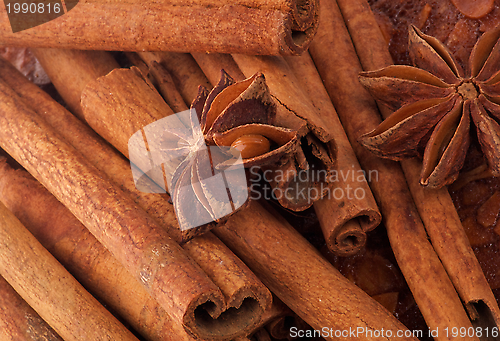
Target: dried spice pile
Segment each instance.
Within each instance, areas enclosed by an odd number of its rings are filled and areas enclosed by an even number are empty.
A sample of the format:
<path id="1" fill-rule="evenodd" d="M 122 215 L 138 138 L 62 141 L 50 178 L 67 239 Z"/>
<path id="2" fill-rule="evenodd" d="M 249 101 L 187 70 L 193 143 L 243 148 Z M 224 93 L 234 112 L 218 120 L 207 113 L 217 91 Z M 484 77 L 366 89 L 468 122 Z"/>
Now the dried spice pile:
<path id="1" fill-rule="evenodd" d="M 350 330 L 359 331 L 355 340 L 495 340 L 500 322 L 500 186 L 498 161 L 500 157 L 500 28 L 494 28 L 500 17 L 500 0 L 478 0 L 472 8 L 465 0 L 296 0 L 215 2 L 175 0 L 171 2 L 81 2 L 60 20 L 12 33 L 7 22 L 0 23 L 0 45 L 30 46 L 30 50 L 2 49 L 3 55 L 19 65 L 42 65 L 52 83 L 41 88 L 22 76 L 4 58 L 0 61 L 0 339 L 193 341 L 198 340 L 352 340 Z M 176 34 L 162 36 L 162 25 Z M 34 71 L 21 68 L 28 77 Z"/>

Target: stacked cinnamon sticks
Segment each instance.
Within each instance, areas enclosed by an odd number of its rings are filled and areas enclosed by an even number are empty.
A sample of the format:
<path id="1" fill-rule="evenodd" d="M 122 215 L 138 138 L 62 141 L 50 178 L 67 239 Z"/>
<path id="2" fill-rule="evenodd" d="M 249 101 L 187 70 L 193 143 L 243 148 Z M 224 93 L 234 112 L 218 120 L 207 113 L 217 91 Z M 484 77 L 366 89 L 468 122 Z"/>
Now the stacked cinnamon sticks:
<path id="1" fill-rule="evenodd" d="M 365 247 L 371 232 L 383 221 L 399 267 L 429 330 L 499 328 L 500 310 L 469 245 L 447 191 L 421 189 L 413 160 L 399 164 L 374 157 L 356 141 L 360 135 L 374 128 L 380 120 L 377 104 L 358 82 L 357 73 L 393 63 L 366 1 L 321 0 L 321 4 L 311 1 L 213 3 L 205 1 L 177 1 L 173 3 L 96 2 L 83 0 L 60 19 L 13 34 L 7 22 L 2 22 L 0 44 L 31 47 L 68 108 L 61 105 L 21 75 L 6 61 L 0 58 L 0 147 L 6 155 L 0 159 L 0 252 L 1 300 L 5 339 L 14 339 L 27 325 L 35 331 L 28 337 L 50 340 L 135 340 L 134 333 L 147 340 L 210 340 L 291 338 L 306 330 L 327 340 L 415 340 L 430 333 L 410 330 L 393 316 L 404 284 L 401 278 L 397 287 L 386 278 L 368 288 L 359 278 L 373 275 L 361 266 L 345 278 L 336 268 L 338 257 L 357 255 L 381 270 L 389 262 Z M 189 107 L 197 109 L 203 130 L 205 117 L 217 111 L 224 130 L 257 132 L 270 140 L 270 157 L 242 159 L 249 175 L 272 174 L 271 191 L 288 193 L 292 185 L 316 194 L 305 206 L 289 197 L 251 199 L 229 215 L 183 231 L 181 221 L 194 212 L 178 211 L 172 185 L 163 185 L 151 174 L 146 186 L 138 184 L 131 167 L 130 140 L 139 131 L 146 137 L 147 127 L 179 112 L 197 113 Z M 308 207 L 317 220 L 326 249 L 323 255 L 281 215 L 287 212 L 280 205 L 296 210 Z M 195 166 L 189 169 L 190 189 L 201 204 L 210 203 L 212 193 L 196 182 L 201 173 Z M 205 140 L 208 144 L 223 140 L 225 131 L 216 131 Z M 123 54 L 118 62 L 106 49 L 139 52 Z M 316 172 L 329 177 L 305 181 L 300 176 Z M 487 340 L 495 338 L 469 334 L 464 340 Z M 454 339 L 444 332 L 433 335 L 436 340 Z M 158 135 L 159 147 L 173 142 Z M 275 180 L 278 170 L 287 173 L 285 180 Z M 15 304 L 16 310 L 9 314 L 4 305 Z M 250 194 L 256 178 L 248 177 Z M 146 144 L 148 152 L 158 147 Z"/>

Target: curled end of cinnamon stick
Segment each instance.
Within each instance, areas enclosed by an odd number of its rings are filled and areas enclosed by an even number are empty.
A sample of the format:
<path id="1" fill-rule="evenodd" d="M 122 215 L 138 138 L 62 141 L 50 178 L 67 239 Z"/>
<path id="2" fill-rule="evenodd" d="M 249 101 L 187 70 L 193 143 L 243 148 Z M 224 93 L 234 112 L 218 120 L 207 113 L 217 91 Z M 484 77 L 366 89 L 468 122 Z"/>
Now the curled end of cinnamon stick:
<path id="1" fill-rule="evenodd" d="M 361 248 L 363 248 L 366 243 L 367 237 L 365 232 L 356 220 L 349 220 L 340 228 L 337 234 L 331 234 L 327 241 L 328 248 L 336 255 L 344 257 L 351 256 L 359 252 Z"/>
<path id="2" fill-rule="evenodd" d="M 373 208 L 369 199 L 365 200 L 364 199 L 353 205 L 353 200 L 344 201 L 332 200 L 321 200 L 316 202 L 314 206 L 317 215 L 329 250 L 337 256 L 346 257 L 351 256 L 357 253 L 365 246 L 367 239 L 366 233 L 372 230 L 380 224 L 382 217 L 379 211 Z"/>
<path id="3" fill-rule="evenodd" d="M 264 312 L 268 312 L 272 304 L 272 296 L 270 292 L 250 270 L 245 264 L 230 252 L 224 252 L 227 248 L 221 241 L 212 234 L 208 233 L 195 239 L 184 245 L 184 248 L 219 288 L 224 297 L 224 302 L 216 302 L 218 296 L 214 294 L 215 300 L 202 295 L 196 303 L 190 306 L 184 320 L 191 332 L 203 339 L 233 339 L 238 336 L 247 335 L 252 331 L 263 317 Z M 214 262 L 206 262 L 210 258 Z"/>
<path id="4" fill-rule="evenodd" d="M 215 303 L 203 297 L 199 301 L 207 300 L 201 304 L 196 301 L 191 304 L 184 317 L 183 323 L 187 332 L 197 338 L 205 340 L 225 340 L 248 334 L 260 320 L 263 313 L 266 307 L 261 305 L 263 303 L 254 297 L 248 297 L 242 298 L 240 306 L 232 307 L 221 313 L 222 302 Z"/>
<path id="5" fill-rule="evenodd" d="M 281 45 L 282 55 L 299 55 L 306 51 L 317 31 L 319 24 L 319 2 L 316 0 L 300 0 L 293 4 L 292 12 L 285 22 L 284 25 L 283 39 Z"/>

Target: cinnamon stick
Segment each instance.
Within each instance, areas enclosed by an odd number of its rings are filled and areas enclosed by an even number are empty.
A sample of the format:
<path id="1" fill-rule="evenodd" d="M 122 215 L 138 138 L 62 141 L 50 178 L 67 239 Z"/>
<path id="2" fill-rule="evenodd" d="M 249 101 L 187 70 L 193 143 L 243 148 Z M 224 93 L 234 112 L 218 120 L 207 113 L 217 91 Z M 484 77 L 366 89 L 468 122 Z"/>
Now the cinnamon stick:
<path id="1" fill-rule="evenodd" d="M 433 246 L 464 303 L 474 326 L 488 327 L 499 326 L 500 322 L 500 309 L 471 247 L 451 198 L 446 188 L 436 190 L 426 189 L 419 185 L 419 173 L 422 168 L 421 162 L 415 159 L 401 161 L 401 165 L 417 208 L 422 219 Z M 393 64 L 387 45 L 384 40 L 374 16 L 367 2 L 360 0 L 338 0 L 339 5 L 350 32 L 355 32 L 351 36 L 364 71 L 375 70 Z M 384 118 L 391 114 L 381 109 Z"/>
<path id="2" fill-rule="evenodd" d="M 216 54 L 196 53 L 192 53 L 192 55 L 203 72 L 209 80 L 212 85 L 216 85 L 220 77 L 220 70 L 223 69 L 236 80 L 243 80 L 245 77 L 231 55 L 227 54 Z"/>
<path id="3" fill-rule="evenodd" d="M 326 326 L 332 330 L 326 335 L 322 335 L 328 340 L 346 340 L 353 339 L 352 335 L 342 335 L 342 331 L 355 330 L 359 327 L 360 334 L 353 336 L 365 340 L 381 339 L 370 335 L 369 331 L 380 330 L 391 331 L 392 336 L 384 335 L 387 340 L 417 340 L 411 336 L 395 337 L 397 330 L 402 330 L 404 335 L 405 327 L 380 305 L 346 279 L 327 261 L 297 232 L 282 218 L 275 212 L 269 212 L 257 202 L 251 200 L 249 208 L 241 211 L 231 217 L 226 224 L 213 230 L 262 280 L 281 300 L 314 329 L 319 330 Z"/>
<path id="4" fill-rule="evenodd" d="M 150 60 L 148 64 L 141 60 L 144 64 L 156 81 L 155 85 L 158 89 L 164 99 L 171 109 L 175 112 L 180 112 L 189 109 L 184 100 L 179 92 L 177 87 L 171 74 L 162 64 L 155 60 Z M 140 58 L 137 54 L 137 58 L 140 59 Z"/>
<path id="5" fill-rule="evenodd" d="M 0 276 L 0 340 L 11 341 L 23 340 L 30 341 L 64 341 L 14 290 L 4 278 Z"/>
<path id="6" fill-rule="evenodd" d="M 173 321 L 171 317 L 167 314 L 149 294 L 145 289 L 76 218 L 72 213 L 24 170 L 14 170 L 5 162 L 0 162 L 0 200 L 57 260 L 88 290 L 103 303 L 118 314 L 138 332 L 149 340 L 153 341 L 172 340 L 181 340 L 188 341 L 192 339 L 185 331 L 182 325 Z"/>
<path id="7" fill-rule="evenodd" d="M 301 56 L 285 58 L 290 67 L 301 83 L 302 89 L 319 112 L 329 131 L 335 138 L 338 156 L 337 160 L 336 173 L 339 177 L 337 186 L 344 195 L 339 199 L 334 195 L 319 201 L 314 204 L 315 211 L 318 217 L 325 239 L 330 250 L 338 255 L 347 256 L 357 253 L 366 243 L 366 234 L 380 224 L 381 216 L 367 182 L 372 177 L 371 173 L 366 174 L 361 168 L 336 112 L 309 53 L 305 53 Z"/>
<path id="8" fill-rule="evenodd" d="M 336 2 L 329 0 L 322 0 L 321 25 L 317 38 L 311 46 L 310 52 L 347 133 L 358 159 L 365 170 L 378 170 L 378 181 L 373 181 L 370 185 L 382 212 L 390 241 L 398 263 L 428 326 L 432 329 L 443 329 L 450 326 L 468 327 L 472 326 L 452 283 L 428 239 L 407 185 L 406 180 L 398 164 L 376 158 L 358 144 L 357 139 L 360 135 L 372 130 L 380 123 L 375 102 L 358 81 L 358 73 L 362 70 L 348 31 Z M 449 339 L 441 333 L 436 339 Z"/>
<path id="9" fill-rule="evenodd" d="M 193 100 L 197 95 L 198 87 L 203 86 L 210 90 L 211 85 L 205 76 L 197 66 L 196 61 L 188 53 L 160 52 L 155 53 L 151 52 L 141 52 L 137 54 L 149 65 L 152 72 L 154 72 L 154 64 L 155 62 L 159 64 L 169 72 L 172 76 L 175 87 L 180 92 L 185 103 L 189 106 Z"/>
<path id="10" fill-rule="evenodd" d="M 64 268 L 35 238 L 4 205 L 0 202 L 0 273 L 26 302 L 65 340 L 138 340 L 121 324 L 80 285 Z"/>
<path id="11" fill-rule="evenodd" d="M 196 308 L 208 301 L 217 302 L 215 307 L 222 306 L 223 298 L 221 292 L 199 267 L 190 260 L 180 247 L 151 218 L 120 190 L 109 183 L 104 175 L 88 163 L 86 159 L 52 130 L 48 124 L 37 116 L 13 90 L 2 80 L 0 84 L 0 128 L 4 133 L 0 135 L 0 146 L 13 157 L 57 197 L 134 276 L 172 317 L 176 321 L 183 324 L 188 331 L 194 333 L 201 333 L 194 317 Z M 210 311 L 215 318 L 221 311 Z"/>
<path id="12" fill-rule="evenodd" d="M 285 104 L 287 108 L 296 108 L 298 116 L 305 112 L 317 109 L 325 128 L 334 138 L 335 143 L 330 145 L 330 149 L 335 149 L 337 156 L 336 164 L 330 175 L 336 174 L 334 186 L 325 198 L 318 200 L 314 204 L 325 238 L 331 250 L 336 253 L 345 256 L 358 252 L 366 241 L 366 231 L 370 231 L 378 225 L 381 218 L 370 190 L 365 180 L 358 181 L 360 176 L 355 177 L 351 175 L 362 173 L 342 127 L 331 104 L 327 94 L 323 93 L 323 97 L 319 99 L 322 84 L 313 64 L 302 59 L 301 62 L 289 60 L 294 67 L 289 68 L 284 62 L 274 58 L 256 58 L 244 56 L 237 56 L 236 59 L 243 64 L 242 68 L 248 73 L 255 72 L 256 67 L 265 72 L 271 88 L 278 98 L 285 98 Z M 299 92 L 308 89 L 306 93 L 311 100 L 310 107 L 300 106 L 296 102 L 306 103 L 310 100 L 295 93 L 289 97 L 284 94 L 295 86 Z M 362 193 L 362 200 L 356 200 L 347 193 L 356 190 Z M 283 86 L 281 80 L 278 84 L 278 79 L 286 79 L 290 82 Z M 363 229 L 356 219 L 358 215 L 363 222 Z M 205 60 L 212 57 L 206 55 Z M 301 86 L 298 85 L 300 79 Z"/>
<path id="13" fill-rule="evenodd" d="M 31 50 L 35 55 L 70 110 L 74 114 L 83 121 L 83 115 L 80 104 L 81 97 L 81 93 L 88 82 L 108 73 L 119 66 L 115 59 L 109 53 L 102 51 L 86 51 L 84 54 L 74 50 L 34 48 Z M 72 72 L 72 66 L 74 62 L 85 68 L 86 72 L 78 74 L 77 78 Z"/>
<path id="14" fill-rule="evenodd" d="M 20 95 L 25 98 L 32 108 L 50 124 L 59 133 L 88 159 L 95 166 L 101 170 L 138 204 L 152 216 L 158 224 L 162 227 L 178 242 L 182 242 L 182 236 L 171 204 L 167 202 L 168 196 L 164 194 L 145 193 L 138 190 L 135 185 L 131 175 L 130 164 L 121 157 L 117 151 L 112 148 L 42 91 L 28 81 L 5 63 L 0 62 L 1 77 L 8 84 Z M 251 329 L 269 305 L 271 300 L 270 293 L 255 276 L 225 245 L 212 234 L 208 233 L 183 244 L 182 247 L 199 265 L 204 271 L 221 290 L 224 296 L 224 302 L 213 302 L 222 313 L 220 320 L 230 321 L 232 323 L 222 323 L 218 320 L 214 320 L 207 323 L 197 322 L 203 332 L 216 338 L 225 338 L 244 333 Z M 230 308 L 238 308 L 237 313 L 231 312 Z M 202 319 L 197 314 L 196 319 Z"/>
<path id="15" fill-rule="evenodd" d="M 51 47 L 73 49 L 131 51 L 222 52 L 277 55 L 300 54 L 307 48 L 317 28 L 318 8 L 316 0 L 298 1 L 275 0 L 271 2 L 239 0 L 240 1 L 178 0 L 165 2 L 145 1 L 131 1 L 127 2 L 86 0 L 79 3 L 63 15 L 63 8 L 48 8 L 59 15 L 56 21 L 48 12 L 35 13 L 45 24 L 37 26 L 30 19 L 28 13 L 16 12 L 13 5 L 0 8 L 0 14 L 4 19 L 0 25 L 0 45 L 11 46 Z"/>

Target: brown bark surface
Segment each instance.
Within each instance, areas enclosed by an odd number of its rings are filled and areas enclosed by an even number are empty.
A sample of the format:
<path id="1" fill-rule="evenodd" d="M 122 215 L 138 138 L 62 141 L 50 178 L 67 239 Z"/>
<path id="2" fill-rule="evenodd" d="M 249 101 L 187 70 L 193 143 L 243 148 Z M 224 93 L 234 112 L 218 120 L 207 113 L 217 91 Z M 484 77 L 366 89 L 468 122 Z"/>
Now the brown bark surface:
<path id="1" fill-rule="evenodd" d="M 217 227 L 214 231 L 261 279 L 271 290 L 279 298 L 313 328 L 321 330 L 325 326 L 334 330 L 346 331 L 360 327 L 364 330 L 392 330 L 393 337 L 385 337 L 386 340 L 417 340 L 411 337 L 395 338 L 396 330 L 405 330 L 405 327 L 384 308 L 344 277 L 327 261 L 297 232 L 282 218 L 275 212 L 270 212 L 253 200 L 248 209 L 239 212 L 231 217 L 224 226 Z M 342 335 L 338 338 L 333 334 L 324 338 L 328 340 L 373 340 L 381 338 L 359 333 L 357 337 Z"/>
<path id="2" fill-rule="evenodd" d="M 427 238 L 426 232 L 407 186 L 405 177 L 397 163 L 377 158 L 359 145 L 356 138 L 374 129 L 380 122 L 375 102 L 358 81 L 358 74 L 362 69 L 357 61 L 358 57 L 351 41 L 351 37 L 346 27 L 341 13 L 335 1 L 322 0 L 321 25 L 310 52 L 349 137 L 360 162 L 365 170 L 377 170 L 379 175 L 378 180 L 370 184 L 383 216 L 393 251 L 416 301 L 429 327 L 443 329 L 450 326 L 472 326 L 458 296 L 444 268 Z M 450 339 L 446 335 L 440 334 L 438 340 Z"/>
<path id="3" fill-rule="evenodd" d="M 186 332 L 181 324 L 173 320 L 158 304 L 145 289 L 76 218 L 70 211 L 24 170 L 14 170 L 4 161 L 0 166 L 0 200 L 56 259 L 88 290 L 109 308 L 123 318 L 138 332 L 150 341 L 177 340 L 187 341 L 194 340 Z"/>
<path id="4" fill-rule="evenodd" d="M 143 193 L 136 188 L 131 175 L 130 163 L 120 156 L 118 152 L 107 144 L 99 137 L 58 104 L 53 101 L 48 95 L 29 82 L 5 63 L 0 63 L 0 68 L 3 79 L 20 95 L 25 98 L 32 108 L 50 124 L 60 134 L 88 159 L 95 166 L 102 171 L 142 208 L 147 211 L 164 230 L 178 242 L 183 242 L 182 238 L 172 205 L 168 203 L 168 195 L 164 194 Z M 222 314 L 219 320 L 203 320 L 201 316 L 197 317 L 199 326 L 203 333 L 207 333 L 207 337 L 224 338 L 239 334 L 243 334 L 252 328 L 254 324 L 258 322 L 265 309 L 269 306 L 271 299 L 270 293 L 249 269 L 219 240 L 212 234 L 208 233 L 203 236 L 183 243 L 182 247 L 190 255 L 221 290 L 224 296 L 224 301 L 214 302 L 217 306 L 215 310 Z M 239 308 L 236 313 L 230 312 L 222 313 L 230 308 Z M 221 320 L 226 320 L 231 322 L 222 324 Z"/>
<path id="5" fill-rule="evenodd" d="M 119 66 L 115 59 L 109 53 L 102 51 L 87 51 L 83 53 L 76 50 L 38 48 L 32 50 L 43 67 L 50 79 L 57 89 L 59 93 L 72 113 L 83 120 L 83 115 L 80 104 L 81 94 L 87 83 L 110 72 Z M 73 62 L 85 68 L 86 72 L 75 74 L 72 66 Z"/>
<path id="6" fill-rule="evenodd" d="M 309 53 L 305 53 L 301 56 L 285 58 L 296 76 L 302 84 L 302 89 L 311 100 L 313 105 L 317 109 L 329 132 L 334 136 L 337 152 L 337 165 L 335 171 L 337 176 L 336 187 L 341 190 L 342 196 L 337 194 L 336 189 L 332 189 L 331 195 L 315 203 L 314 207 L 322 228 L 325 239 L 330 250 L 336 254 L 343 256 L 355 254 L 366 244 L 366 234 L 380 224 L 382 218 L 367 182 L 366 177 L 370 178 L 372 174 L 364 174 L 360 166 L 336 112 Z"/>
<path id="7" fill-rule="evenodd" d="M 172 76 L 176 88 L 180 93 L 186 104 L 189 107 L 194 98 L 196 98 L 199 86 L 205 86 L 208 90 L 212 88 L 211 84 L 197 66 L 196 62 L 191 55 L 185 53 L 163 52 L 152 53 L 151 52 L 138 53 L 144 61 L 150 65 L 156 62 L 166 69 Z"/>
<path id="8" fill-rule="evenodd" d="M 16 341 L 20 340 L 31 341 L 64 341 L 15 291 L 3 277 L 0 277 L 0 339 L 6 341 Z"/>
<path id="9" fill-rule="evenodd" d="M 242 1 L 238 2 L 224 1 L 180 1 L 158 2 L 152 1 L 138 2 L 104 1 L 82 0 L 69 12 L 58 18 L 26 30 L 22 30 L 14 33 L 9 23 L 6 7 L 0 8 L 0 16 L 5 19 L 0 25 L 0 45 L 62 48 L 71 49 L 130 51 L 222 52 L 279 55 L 300 54 L 307 48 L 317 29 L 318 9 L 317 0 L 299 1 Z M 14 20 L 26 20 L 26 16 L 15 15 Z"/>
<path id="10" fill-rule="evenodd" d="M 2 203 L 0 203 L 0 273 L 24 300 L 65 340 L 121 340 L 138 341 L 135 337 L 71 276 L 68 272 L 36 239 Z"/>

